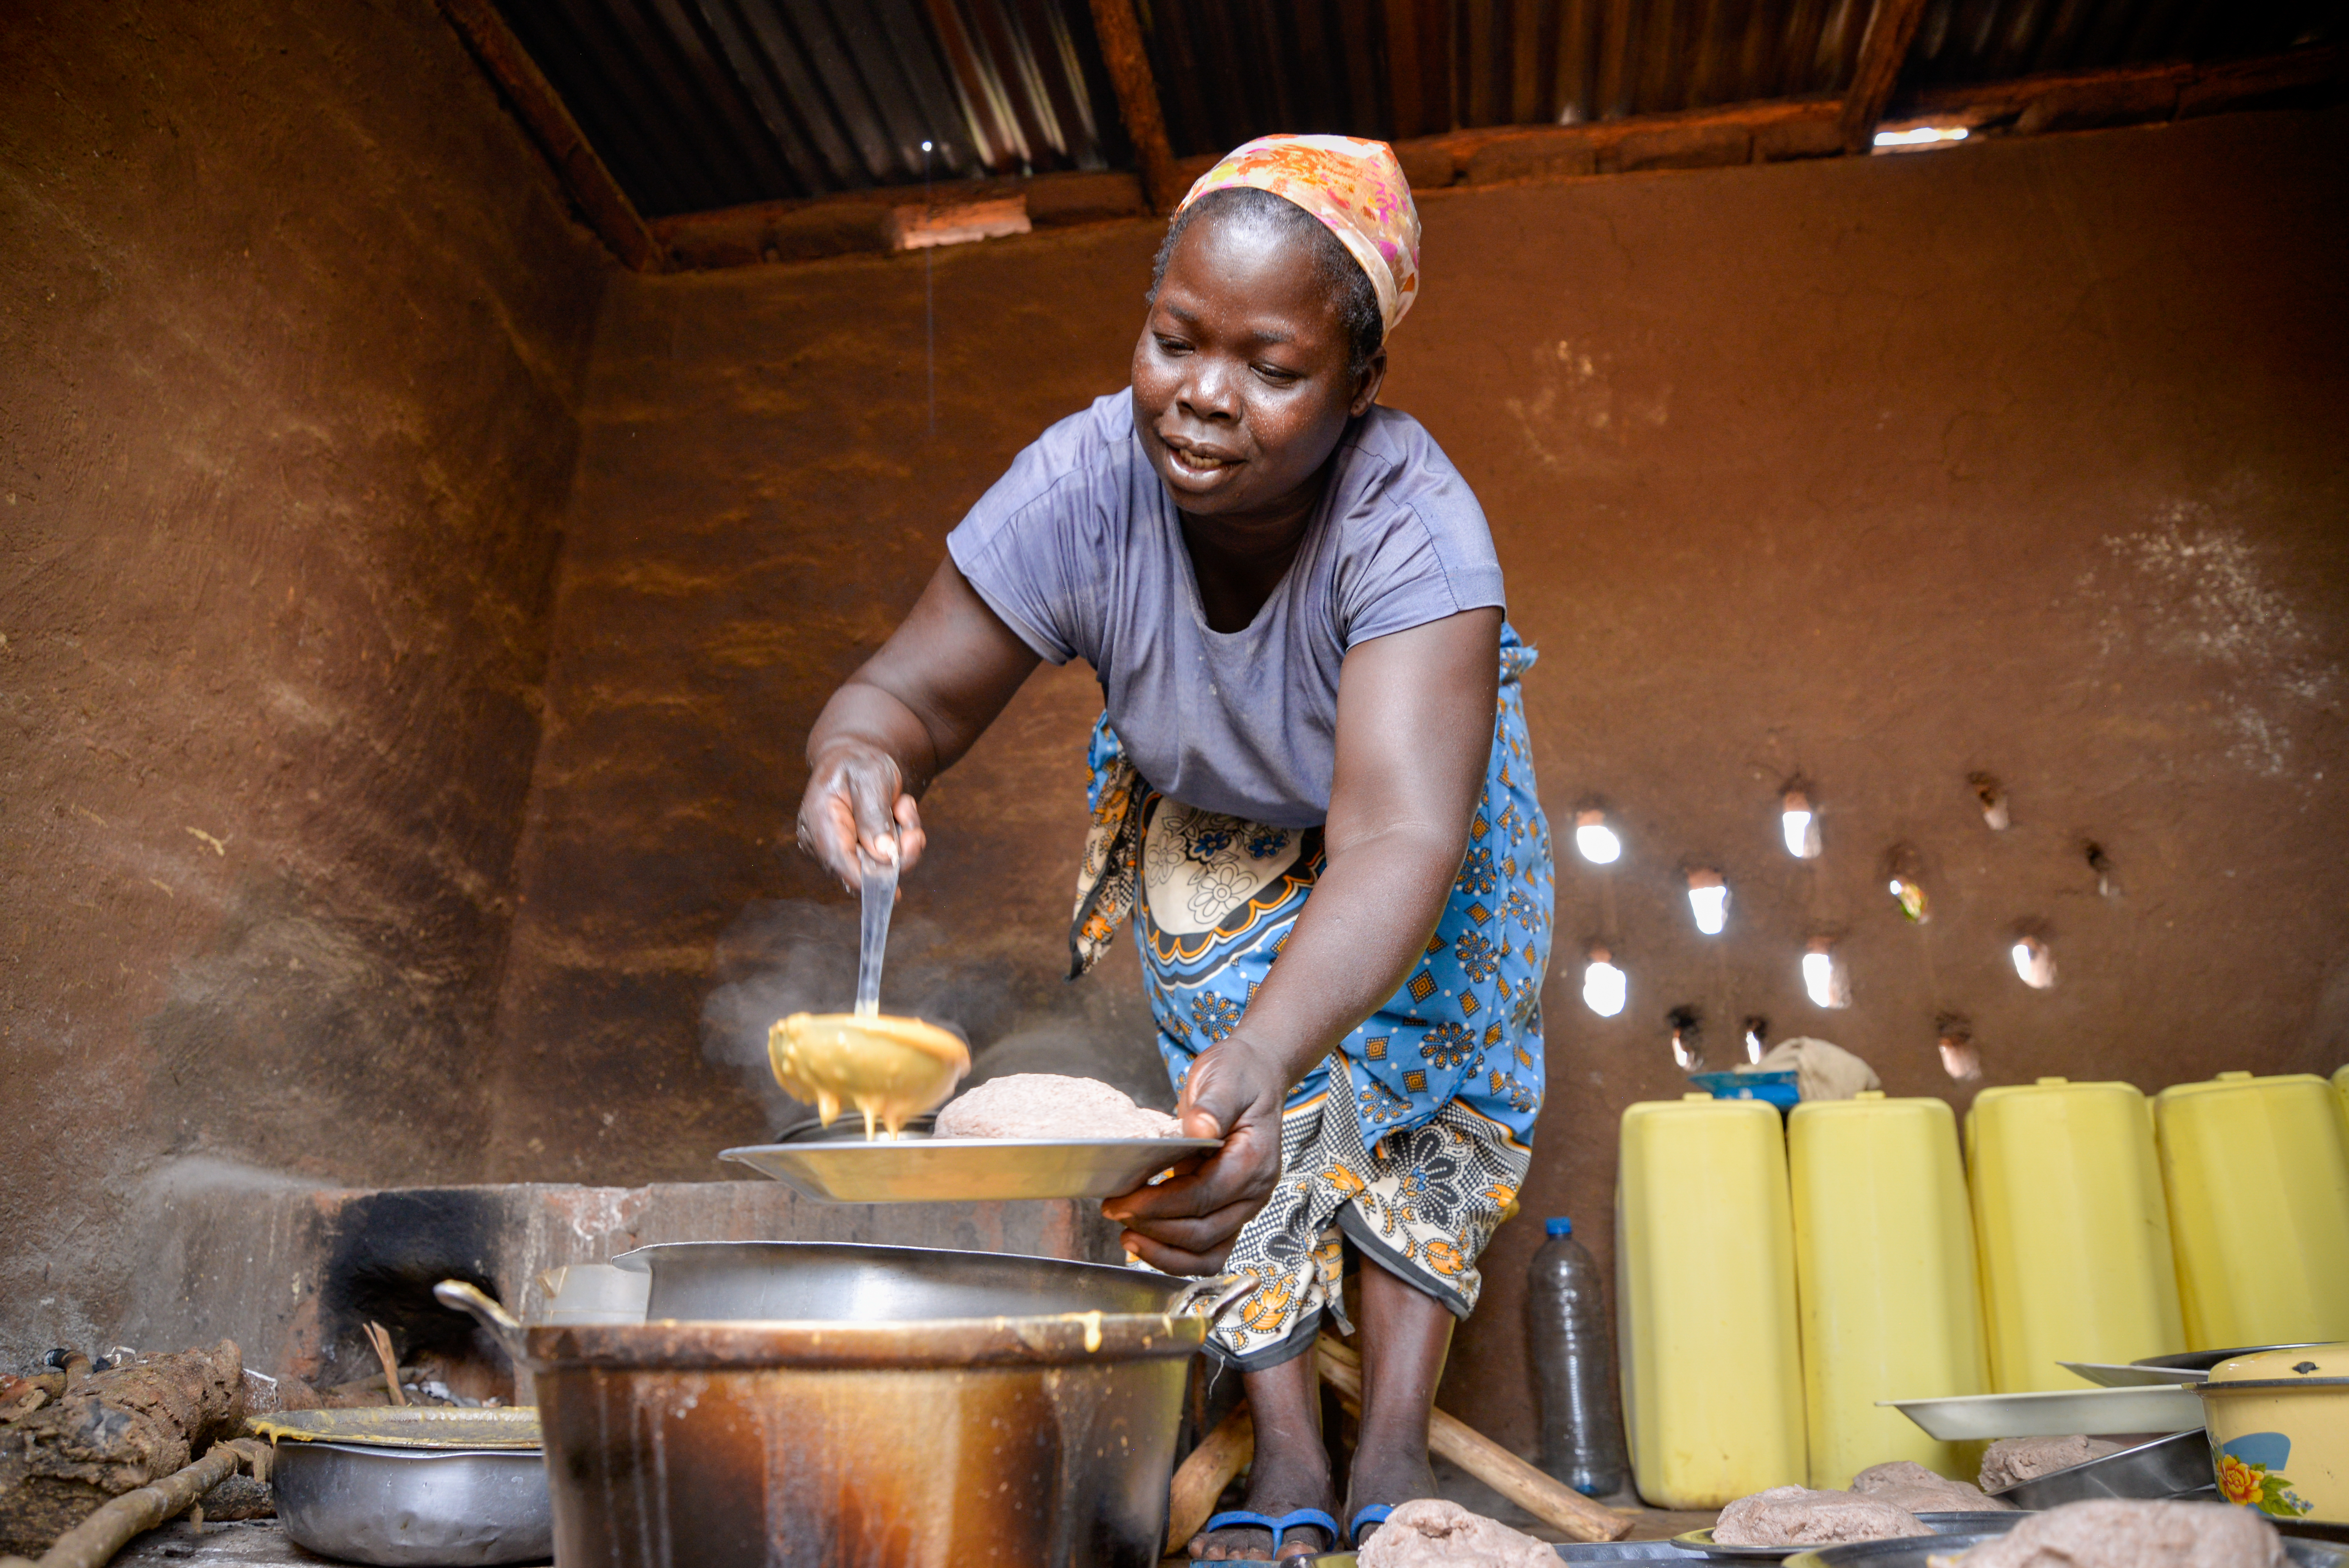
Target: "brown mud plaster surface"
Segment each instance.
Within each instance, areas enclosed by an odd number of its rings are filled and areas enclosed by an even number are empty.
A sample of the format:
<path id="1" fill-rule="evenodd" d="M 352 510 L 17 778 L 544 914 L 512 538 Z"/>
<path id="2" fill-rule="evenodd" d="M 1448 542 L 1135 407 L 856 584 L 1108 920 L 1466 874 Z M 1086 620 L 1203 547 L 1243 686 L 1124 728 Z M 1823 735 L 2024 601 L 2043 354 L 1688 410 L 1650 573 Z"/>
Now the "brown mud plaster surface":
<path id="1" fill-rule="evenodd" d="M 1455 1341 L 1444 1402 L 1506 1443 L 1531 1444 L 1520 1284 L 1544 1214 L 1571 1214 L 1611 1275 L 1609 1216 L 1622 1106 L 1680 1092 L 1664 1014 L 1698 1006 L 1713 1066 L 1727 1066 L 1744 1015 L 1859 1051 L 1895 1094 L 1954 1093 L 1933 1050 L 1938 1011 L 1970 1014 L 1992 1082 L 2122 1076 L 2151 1088 L 2229 1068 L 2329 1070 L 2349 1056 L 2349 952 L 2323 871 L 2349 853 L 2349 745 L 2339 714 L 2349 642 L 2349 471 L 2334 411 L 2349 403 L 2349 328 L 2336 264 L 2349 238 L 2349 118 L 2285 113 L 1864 159 L 1451 193 L 1426 202 L 1425 294 L 1395 339 L 1385 398 L 1429 424 L 1492 515 L 1517 625 L 1543 655 L 1525 690 L 1552 821 L 1588 795 L 1606 799 L 1629 845 L 1612 872 L 1560 861 L 1558 954 L 1547 1000 L 1550 1088 L 1524 1208 L 1486 1256 L 1485 1301 Z M 590 390 L 502 1029 L 492 1171 L 502 1178 L 636 1180 L 707 1174 L 710 1152 L 785 1119 L 741 1028 L 849 995 L 854 908 L 788 847 L 805 730 L 825 695 L 912 603 L 950 525 L 1045 423 L 1123 384 L 1156 229 L 1136 222 L 937 253 L 937 426 L 928 434 L 919 257 L 616 281 L 606 298 Z M 961 1025 L 979 1054 L 1145 1088 L 1156 1070 L 1130 952 L 1073 987 L 1059 980 L 1082 825 L 1081 748 L 1099 694 L 1075 668 L 1043 673 L 926 804 L 931 858 L 905 881 L 883 1004 Z M 1804 999 L 1796 961 L 1820 927 L 1842 931 L 1853 1006 L 1826 1015 Z M 1604 935 L 1630 975 L 1630 1007 L 1609 1021 L 1579 1006 L 1574 954 Z M 1796 772 L 1813 779 L 1827 854 L 1796 863 L 1776 843 L 1776 798 Z M 1682 861 L 1723 869 L 1735 900 L 1721 939 L 1692 931 Z M 2007 966 L 2012 922 L 2047 922 L 2062 983 L 2028 992 Z M 1912 844 L 1935 919 L 1909 926 L 1884 893 L 1883 856 Z M 2014 826 L 1993 834 L 1965 790 L 1978 769 L 2008 785 Z M 2120 896 L 2100 897 L 2085 839 L 2106 847 Z"/>
<path id="2" fill-rule="evenodd" d="M 553 578 L 593 317 L 606 265 L 431 1 L 161 4 L 9 5 L 0 22 L 0 1095 L 16 1135 L 0 1169 L 0 1363 L 112 1330 L 136 1259 L 119 1255 L 120 1214 L 142 1168 L 163 1152 L 230 1156 L 342 1181 L 464 1177 L 479 1161 L 491 1008 L 511 912 L 511 864 L 536 741 Z"/>

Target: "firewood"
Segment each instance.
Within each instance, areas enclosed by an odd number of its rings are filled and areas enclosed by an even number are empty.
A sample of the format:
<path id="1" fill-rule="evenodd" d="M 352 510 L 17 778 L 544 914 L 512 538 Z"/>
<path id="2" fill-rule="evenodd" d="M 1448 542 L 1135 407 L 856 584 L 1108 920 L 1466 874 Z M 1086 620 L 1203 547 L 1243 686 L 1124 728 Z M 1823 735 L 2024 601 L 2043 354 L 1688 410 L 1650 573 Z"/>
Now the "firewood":
<path id="1" fill-rule="evenodd" d="M 1213 1513 L 1214 1504 L 1232 1480 L 1248 1466 L 1255 1448 L 1252 1415 L 1245 1403 L 1233 1408 L 1199 1444 L 1176 1470 L 1171 1482 L 1168 1536 L 1165 1550 L 1168 1556 L 1183 1555 L 1187 1543 Z"/>
<path id="2" fill-rule="evenodd" d="M 212 1438 L 233 1431 L 241 1419 L 242 1368 L 239 1347 L 225 1339 L 211 1348 L 153 1357 L 140 1363 L 87 1376 L 71 1392 L 11 1424 L 0 1449 L 0 1553 L 36 1555 L 112 1499 L 150 1486 L 186 1469 Z"/>
<path id="3" fill-rule="evenodd" d="M 1619 1541 L 1631 1528 L 1630 1519 L 1571 1490 L 1505 1448 L 1439 1408 L 1431 1414 L 1429 1445 L 1432 1452 L 1460 1467 L 1530 1513 L 1581 1542 Z M 1320 1377 L 1336 1390 L 1343 1403 L 1358 1412 L 1363 1391 L 1360 1353 L 1326 1335 L 1319 1340 Z"/>
<path id="4" fill-rule="evenodd" d="M 240 1463 L 256 1463 L 251 1450 L 260 1446 L 250 1439 L 215 1443 L 203 1458 L 150 1485 L 136 1488 L 107 1502 L 57 1539 L 42 1558 L 38 1568 L 104 1568 L 130 1539 L 197 1503 L 212 1489 L 234 1473 Z"/>

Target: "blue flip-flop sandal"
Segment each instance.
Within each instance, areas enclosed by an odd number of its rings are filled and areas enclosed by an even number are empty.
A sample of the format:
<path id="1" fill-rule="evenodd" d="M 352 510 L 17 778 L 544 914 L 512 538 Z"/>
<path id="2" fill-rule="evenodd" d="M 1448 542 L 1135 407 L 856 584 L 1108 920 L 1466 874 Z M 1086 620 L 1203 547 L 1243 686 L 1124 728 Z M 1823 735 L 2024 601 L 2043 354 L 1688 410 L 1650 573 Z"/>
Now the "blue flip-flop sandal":
<path id="1" fill-rule="evenodd" d="M 1367 1527 L 1384 1523 L 1393 1511 L 1392 1505 L 1371 1505 L 1355 1513 L 1348 1536 L 1350 1546 L 1359 1552 L 1362 1533 Z"/>
<path id="2" fill-rule="evenodd" d="M 1247 1526 L 1268 1530 L 1272 1535 L 1271 1551 L 1277 1562 L 1286 1533 L 1300 1525 L 1317 1527 L 1324 1532 L 1330 1550 L 1335 1550 L 1340 1539 L 1336 1521 L 1330 1513 L 1306 1507 L 1276 1517 L 1247 1511 L 1232 1511 L 1213 1515 L 1201 1529 L 1204 1533 L 1232 1526 Z"/>

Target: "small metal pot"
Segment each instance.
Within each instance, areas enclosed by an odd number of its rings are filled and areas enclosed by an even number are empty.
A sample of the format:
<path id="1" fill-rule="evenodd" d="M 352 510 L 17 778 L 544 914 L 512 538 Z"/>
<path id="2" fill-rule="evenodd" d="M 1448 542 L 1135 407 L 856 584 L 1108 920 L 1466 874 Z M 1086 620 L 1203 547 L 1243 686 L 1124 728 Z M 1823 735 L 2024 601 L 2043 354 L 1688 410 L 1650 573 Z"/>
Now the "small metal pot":
<path id="1" fill-rule="evenodd" d="M 2217 1485 L 2225 1500 L 2281 1518 L 2349 1522 L 2349 1343 L 2267 1350 L 2220 1363 L 2196 1391 L 2202 1396 Z"/>
<path id="2" fill-rule="evenodd" d="M 271 1477 L 276 1512 L 289 1538 L 312 1552 L 344 1561 L 396 1567 L 471 1568 L 474 1565 L 546 1562 L 554 1550 L 553 1513 L 546 1471 L 540 1451 L 532 1449 L 448 1450 L 288 1440 L 277 1445 Z"/>

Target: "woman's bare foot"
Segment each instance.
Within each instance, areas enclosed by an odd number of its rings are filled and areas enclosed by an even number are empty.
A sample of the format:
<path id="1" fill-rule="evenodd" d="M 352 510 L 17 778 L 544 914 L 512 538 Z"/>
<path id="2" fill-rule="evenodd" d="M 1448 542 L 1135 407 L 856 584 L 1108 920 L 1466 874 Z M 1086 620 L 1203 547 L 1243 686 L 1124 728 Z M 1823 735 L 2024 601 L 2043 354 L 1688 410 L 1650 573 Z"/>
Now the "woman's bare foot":
<path id="1" fill-rule="evenodd" d="M 1243 1377 L 1255 1433 L 1255 1448 L 1247 1492 L 1247 1510 L 1276 1518 L 1301 1508 L 1330 1512 L 1337 1502 L 1319 1422 L 1319 1400 L 1315 1356 L 1310 1350 L 1278 1366 Z M 1317 1525 L 1301 1524 L 1273 1541 L 1263 1527 L 1233 1526 L 1195 1535 L 1189 1545 L 1190 1556 L 1198 1561 L 1285 1561 L 1343 1549 Z"/>
<path id="2" fill-rule="evenodd" d="M 1434 1392 L 1440 1378 L 1454 1321 L 1446 1306 L 1374 1260 L 1367 1258 L 1359 1276 L 1362 1320 L 1363 1398 L 1342 1526 L 1350 1532 L 1361 1511 L 1436 1495 L 1428 1454 L 1428 1430 Z M 1361 1532 L 1364 1539 L 1375 1531 L 1375 1524 Z"/>
<path id="3" fill-rule="evenodd" d="M 1392 1508 L 1407 1501 L 1438 1495 L 1423 1440 L 1414 1447 L 1407 1440 L 1360 1444 L 1354 1453 L 1341 1526 L 1349 1530 L 1363 1510 L 1381 1505 Z M 1366 1540 L 1379 1526 L 1372 1524 L 1363 1530 L 1361 1539 Z"/>
<path id="4" fill-rule="evenodd" d="M 1268 1453 L 1260 1442 L 1251 1467 L 1246 1502 L 1247 1510 L 1277 1518 L 1299 1508 L 1333 1512 L 1337 1502 L 1323 1452 L 1318 1441 L 1302 1453 Z M 1188 1547 L 1194 1560 L 1257 1562 L 1296 1559 L 1343 1549 L 1342 1543 L 1327 1539 L 1319 1526 L 1299 1522 L 1276 1543 L 1262 1527 L 1237 1525 L 1195 1536 Z"/>

